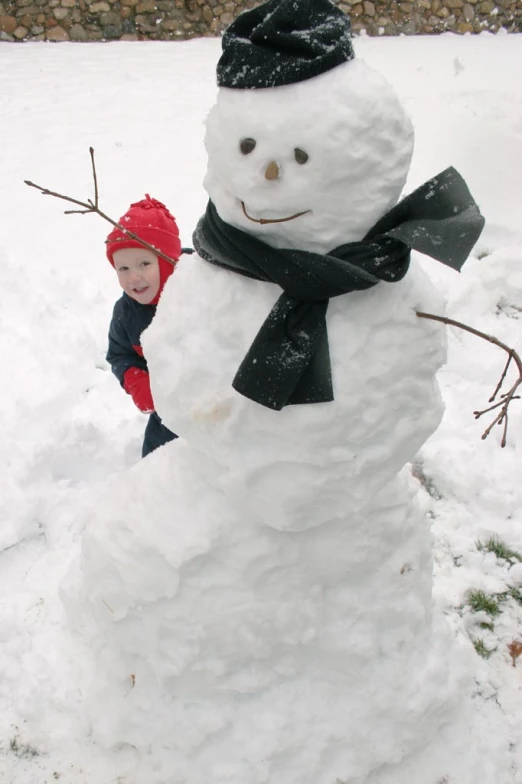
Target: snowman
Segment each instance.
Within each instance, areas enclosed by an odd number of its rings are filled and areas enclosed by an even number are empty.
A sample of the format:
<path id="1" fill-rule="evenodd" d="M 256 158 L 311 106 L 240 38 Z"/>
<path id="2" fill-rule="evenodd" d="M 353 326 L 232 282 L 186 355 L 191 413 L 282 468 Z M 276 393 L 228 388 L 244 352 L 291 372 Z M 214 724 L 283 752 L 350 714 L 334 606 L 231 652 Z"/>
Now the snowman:
<path id="1" fill-rule="evenodd" d="M 442 405 L 435 377 L 446 356 L 441 326 L 416 317 L 416 310 L 441 313 L 443 304 L 411 252 L 417 250 L 459 270 L 484 224 L 465 183 L 454 169 L 446 170 L 399 202 L 413 151 L 412 125 L 387 81 L 354 56 L 347 17 L 327 0 L 273 0 L 240 15 L 225 33 L 218 74 L 219 93 L 206 125 L 208 207 L 193 236 L 197 254 L 181 258 L 164 291 L 155 319 L 143 337 L 156 407 L 165 424 L 183 438 L 162 448 L 113 483 L 85 535 L 75 591 L 75 610 L 88 608 L 90 643 L 97 667 L 88 702 L 95 739 L 111 746 L 133 746 L 138 754 L 133 781 L 163 784 L 437 784 L 441 782 L 496 784 L 509 780 L 485 767 L 481 746 L 463 755 L 458 743 L 471 729 L 458 703 L 466 703 L 459 653 L 431 600 L 431 544 L 426 512 L 407 464 L 440 422 Z"/>
<path id="2" fill-rule="evenodd" d="M 396 207 L 408 173 L 413 147 L 413 127 L 388 82 L 354 56 L 347 17 L 329 2 L 284 1 L 265 4 L 240 16 L 225 33 L 218 71 L 219 95 L 206 123 L 208 165 L 205 186 L 211 200 L 193 238 L 199 257 L 182 258 L 155 321 L 144 338 L 156 404 L 168 425 L 224 468 L 222 487 L 244 493 L 251 514 L 279 530 L 301 530 L 332 522 L 362 510 L 414 455 L 439 423 L 442 410 L 434 374 L 444 360 L 444 338 L 439 325 L 419 322 L 415 310 L 441 312 L 441 302 L 409 254 L 412 247 L 459 269 L 480 232 L 483 221 L 460 175 L 450 168 Z"/>

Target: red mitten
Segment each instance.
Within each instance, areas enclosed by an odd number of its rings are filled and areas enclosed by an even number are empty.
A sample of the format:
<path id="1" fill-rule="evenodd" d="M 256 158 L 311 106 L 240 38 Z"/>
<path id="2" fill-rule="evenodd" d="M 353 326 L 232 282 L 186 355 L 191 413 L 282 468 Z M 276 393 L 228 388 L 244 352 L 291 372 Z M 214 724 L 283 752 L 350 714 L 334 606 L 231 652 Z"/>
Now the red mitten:
<path id="1" fill-rule="evenodd" d="M 155 408 L 151 392 L 149 375 L 147 371 L 134 367 L 130 367 L 124 374 L 124 388 L 127 393 L 130 394 L 136 406 L 144 413 L 150 413 L 154 412 Z"/>

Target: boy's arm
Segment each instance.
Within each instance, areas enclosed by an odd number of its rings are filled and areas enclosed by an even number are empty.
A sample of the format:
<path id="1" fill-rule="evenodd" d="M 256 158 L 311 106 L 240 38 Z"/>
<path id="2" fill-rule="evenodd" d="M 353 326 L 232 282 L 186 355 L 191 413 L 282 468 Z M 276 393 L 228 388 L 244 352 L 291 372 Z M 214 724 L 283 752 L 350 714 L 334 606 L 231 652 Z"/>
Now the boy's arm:
<path id="1" fill-rule="evenodd" d="M 113 372 L 127 393 L 131 395 L 134 402 L 140 410 L 146 413 L 151 413 L 155 410 L 150 389 L 150 381 L 146 361 L 138 352 L 139 347 L 134 347 L 128 335 L 124 325 L 124 314 L 120 301 L 115 307 L 109 330 L 109 344 L 106 358 Z"/>
<path id="2" fill-rule="evenodd" d="M 109 328 L 107 361 L 111 366 L 112 371 L 118 379 L 121 385 L 124 386 L 124 377 L 125 373 L 129 368 L 134 367 L 147 371 L 147 364 L 145 359 L 138 354 L 131 342 L 121 320 L 120 316 L 115 307 L 115 312 Z"/>

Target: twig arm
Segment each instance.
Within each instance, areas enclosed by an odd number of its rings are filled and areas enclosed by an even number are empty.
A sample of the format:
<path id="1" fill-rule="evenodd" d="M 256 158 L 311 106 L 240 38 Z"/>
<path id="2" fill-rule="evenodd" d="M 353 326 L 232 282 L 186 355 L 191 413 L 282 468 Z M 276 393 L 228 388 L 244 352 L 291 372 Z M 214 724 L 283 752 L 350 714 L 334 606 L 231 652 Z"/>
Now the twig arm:
<path id="1" fill-rule="evenodd" d="M 95 198 L 93 207 L 97 209 L 99 200 L 98 185 L 97 175 L 94 156 L 94 148 L 91 146 L 89 149 L 91 160 L 93 179 L 94 184 Z"/>
<path id="2" fill-rule="evenodd" d="M 489 435 L 495 425 L 504 425 L 501 446 L 505 447 L 507 442 L 508 408 L 513 399 L 521 399 L 515 393 L 522 383 L 522 360 L 515 350 L 493 336 L 483 332 L 463 323 L 447 317 L 416 311 L 417 317 L 436 321 L 446 325 L 455 327 L 463 330 L 497 346 L 507 352 L 508 358 L 500 379 L 491 398 L 487 402 L 493 402 L 500 391 L 505 380 L 510 363 L 514 361 L 518 370 L 518 377 L 508 392 L 502 395 L 502 399 L 493 405 L 485 409 L 473 412 L 476 419 L 496 408 L 500 409 L 496 417 L 486 429 L 482 435 L 483 440 Z"/>
<path id="3" fill-rule="evenodd" d="M 38 185 L 28 180 L 24 180 L 24 183 L 30 187 L 38 189 L 43 195 L 47 195 L 67 201 L 71 203 L 76 204 L 86 209 L 86 211 L 93 212 L 92 208 L 86 203 L 70 197 L 52 191 L 48 189 Z"/>
<path id="4" fill-rule="evenodd" d="M 121 225 L 112 219 L 99 208 L 99 191 L 94 154 L 94 149 L 90 146 L 89 151 L 91 160 L 92 172 L 94 187 L 94 203 L 90 198 L 85 202 L 38 185 L 29 180 L 24 180 L 25 184 L 38 190 L 45 196 L 51 196 L 68 202 L 76 205 L 82 208 L 81 210 L 66 210 L 64 214 L 88 214 L 93 213 L 97 214 L 113 226 L 121 231 L 130 238 L 136 241 L 144 247 L 163 258 L 175 266 L 178 261 L 168 256 L 158 249 Z"/>

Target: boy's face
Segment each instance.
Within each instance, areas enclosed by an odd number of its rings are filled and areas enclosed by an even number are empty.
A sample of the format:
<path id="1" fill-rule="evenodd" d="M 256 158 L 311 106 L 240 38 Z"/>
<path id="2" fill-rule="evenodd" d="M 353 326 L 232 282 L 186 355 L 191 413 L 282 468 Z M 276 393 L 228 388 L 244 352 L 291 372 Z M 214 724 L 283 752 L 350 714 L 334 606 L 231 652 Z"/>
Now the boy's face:
<path id="1" fill-rule="evenodd" d="M 157 256 L 149 249 L 137 248 L 126 248 L 118 250 L 113 253 L 114 264 L 120 285 L 127 295 L 141 304 L 149 304 L 157 295 L 160 285 L 160 270 Z"/>

